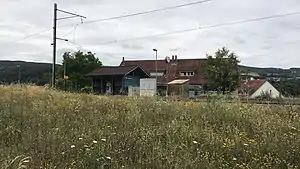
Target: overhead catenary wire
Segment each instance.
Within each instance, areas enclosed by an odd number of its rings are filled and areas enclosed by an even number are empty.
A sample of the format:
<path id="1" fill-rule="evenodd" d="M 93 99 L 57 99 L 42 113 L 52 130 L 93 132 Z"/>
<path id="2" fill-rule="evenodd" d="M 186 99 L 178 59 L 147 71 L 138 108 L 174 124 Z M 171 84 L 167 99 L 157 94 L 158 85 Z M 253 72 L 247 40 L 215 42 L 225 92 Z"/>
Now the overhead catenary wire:
<path id="1" fill-rule="evenodd" d="M 96 45 L 86 46 L 85 47 L 99 46 L 109 44 L 124 42 L 129 41 L 144 39 L 152 38 L 160 36 L 172 35 L 173 34 L 178 34 L 195 31 L 199 30 L 203 30 L 208 29 L 226 26 L 228 26 L 240 24 L 254 22 L 259 21 L 272 19 L 290 16 L 295 15 L 300 15 L 300 11 L 298 12 L 294 12 L 290 13 L 273 15 L 264 17 L 256 18 L 249 19 L 240 21 L 230 22 L 223 23 L 207 26 L 198 27 L 175 31 L 165 33 L 157 34 L 146 36 L 141 37 L 124 39 L 120 40 L 116 40 L 102 43 Z"/>
<path id="2" fill-rule="evenodd" d="M 211 1 L 213 0 L 203 0 L 201 1 L 197 1 L 183 4 L 174 6 L 167 7 L 165 8 L 157 9 L 146 11 L 140 12 L 124 15 L 117 16 L 108 18 L 92 20 L 91 21 L 81 22 L 81 24 L 88 24 L 97 22 L 101 22 L 118 19 L 132 17 L 140 15 L 143 15 L 157 12 L 174 9 L 183 7 L 195 5 Z M 26 36 L 22 38 L 8 43 L 14 43 L 19 42 L 26 39 L 36 36 L 48 31 L 52 30 L 52 28 L 49 28 L 32 34 L 26 35 Z M 66 25 L 58 26 L 59 27 L 63 27 L 74 26 L 74 24 L 70 24 Z"/>
<path id="3" fill-rule="evenodd" d="M 38 32 L 31 34 L 25 36 L 19 39 L 5 43 L 6 44 L 1 44 L 4 45 L 8 45 L 14 43 L 20 42 L 29 38 L 42 34 L 52 29 L 45 29 L 43 30 L 42 30 Z"/>
<path id="4" fill-rule="evenodd" d="M 83 24 L 88 24 L 98 22 L 102 22 L 106 21 L 119 19 L 124 18 L 132 17 L 142 15 L 153 13 L 169 10 L 190 6 L 196 5 L 212 1 L 213 0 L 203 0 L 199 1 L 196 1 L 188 3 L 181 4 L 179 5 L 171 6 L 159 9 L 150 10 L 136 13 L 129 14 L 123 15 L 107 18 L 97 19 L 83 22 L 85 23 Z M 63 26 L 58 26 L 60 27 L 71 26 L 69 25 L 61 25 Z"/>

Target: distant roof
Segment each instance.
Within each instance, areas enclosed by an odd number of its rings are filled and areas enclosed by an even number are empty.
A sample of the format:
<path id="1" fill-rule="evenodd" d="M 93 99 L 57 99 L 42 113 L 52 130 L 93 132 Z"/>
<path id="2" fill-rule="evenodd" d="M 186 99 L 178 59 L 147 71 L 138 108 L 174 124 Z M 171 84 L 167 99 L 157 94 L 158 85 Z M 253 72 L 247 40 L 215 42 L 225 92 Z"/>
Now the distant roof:
<path id="1" fill-rule="evenodd" d="M 268 81 L 265 80 L 251 80 L 249 81 L 244 84 L 246 86 L 244 87 L 251 88 L 257 90 L 259 88 L 266 82 Z"/>
<path id="2" fill-rule="evenodd" d="M 141 69 L 143 71 L 149 76 L 147 72 L 143 70 L 144 69 L 138 66 L 121 66 L 123 67 L 117 66 L 102 66 L 96 69 L 92 72 L 87 75 L 90 76 L 100 76 L 117 75 L 125 75 L 137 69 Z"/>
<path id="3" fill-rule="evenodd" d="M 186 83 L 190 80 L 188 79 L 176 79 L 178 80 L 174 80 L 168 83 L 170 85 L 178 85 Z"/>
<path id="4" fill-rule="evenodd" d="M 195 71 L 195 76 L 188 77 L 190 80 L 190 84 L 204 84 L 206 81 L 204 75 L 204 71 L 200 65 L 204 63 L 208 60 L 205 58 L 197 58 L 195 59 L 177 59 L 177 60 L 176 64 L 169 63 L 168 62 L 167 64 L 165 60 L 157 60 L 157 67 L 158 71 L 165 71 L 168 73 L 163 77 L 158 77 L 158 83 L 162 83 L 164 84 L 176 79 L 180 78 L 180 75 L 178 75 L 178 72 L 183 71 Z M 133 65 L 137 66 L 137 65 L 145 69 L 148 73 L 155 72 L 156 68 L 156 60 L 124 60 L 120 65 L 120 66 L 124 65 L 125 66 L 131 66 Z M 172 62 L 174 63 L 174 61 L 170 61 Z"/>

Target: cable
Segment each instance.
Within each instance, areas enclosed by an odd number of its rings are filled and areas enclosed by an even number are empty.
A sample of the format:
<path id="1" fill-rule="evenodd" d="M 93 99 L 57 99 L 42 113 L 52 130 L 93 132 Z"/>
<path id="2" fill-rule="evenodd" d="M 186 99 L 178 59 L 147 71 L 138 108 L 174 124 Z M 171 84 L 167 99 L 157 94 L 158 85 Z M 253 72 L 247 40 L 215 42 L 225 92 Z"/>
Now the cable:
<path id="1" fill-rule="evenodd" d="M 73 33 L 76 29 L 78 25 L 77 23 L 74 27 L 75 28 L 73 28 L 66 34 L 61 37 L 66 37 Z"/>
<path id="2" fill-rule="evenodd" d="M 118 19 L 131 17 L 140 15 L 144 15 L 146 14 L 158 12 L 168 10 L 184 7 L 189 6 L 200 4 L 207 2 L 213 1 L 211 0 L 203 0 L 201 1 L 197 1 L 189 3 L 182 4 L 180 5 L 172 6 L 164 8 L 152 10 L 141 12 L 135 13 L 124 15 L 108 18 L 103 19 L 99 19 L 88 21 L 86 21 L 82 24 L 86 24 L 98 22 L 102 22 L 112 20 Z M 63 26 L 58 26 L 60 27 L 71 26 L 69 25 L 61 25 Z"/>
<path id="3" fill-rule="evenodd" d="M 271 19 L 283 17 L 295 15 L 299 15 L 300 13 L 300 12 L 295 12 L 291 13 L 281 14 L 264 17 L 251 19 L 240 21 L 234 22 L 230 22 L 224 23 L 208 26 L 200 27 L 196 28 L 192 28 L 183 30 L 176 31 L 153 35 L 141 37 L 136 38 L 132 38 L 128 39 L 118 40 L 107 42 L 101 43 L 97 45 L 93 45 L 93 46 L 97 46 L 102 45 L 116 43 L 122 42 L 135 40 L 146 39 L 159 36 L 164 36 L 173 34 L 177 34 L 189 32 L 200 30 L 208 29 L 213 28 L 233 25 L 245 23 L 258 21 Z"/>
<path id="4" fill-rule="evenodd" d="M 23 40 L 27 39 L 31 37 L 39 35 L 52 29 L 44 29 L 44 30 L 31 34 L 28 35 L 24 37 L 14 41 L 8 42 L 2 45 L 7 45 L 13 43 L 19 42 Z"/>
<path id="5" fill-rule="evenodd" d="M 80 23 L 82 24 L 87 24 L 96 22 L 100 22 L 117 19 L 125 18 L 130 17 L 147 14 L 151 13 L 158 12 L 166 10 L 174 9 L 189 6 L 199 4 L 212 1 L 213 0 L 203 0 L 201 1 L 197 1 L 189 3 L 174 6 L 166 7 L 167 8 L 158 9 L 147 11 L 135 13 L 124 15 L 114 17 L 103 19 L 92 20 L 90 21 Z M 46 29 L 39 32 L 28 35 L 18 40 L 14 41 L 8 42 L 9 43 L 7 44 L 14 43 L 27 39 L 31 37 L 36 36 L 52 29 L 51 27 L 50 29 Z M 59 27 L 63 27 L 72 26 L 75 24 L 68 24 L 70 25 L 66 25 L 58 26 Z M 77 26 L 79 25 L 78 23 Z M 6 45 L 5 43 L 4 45 Z"/>

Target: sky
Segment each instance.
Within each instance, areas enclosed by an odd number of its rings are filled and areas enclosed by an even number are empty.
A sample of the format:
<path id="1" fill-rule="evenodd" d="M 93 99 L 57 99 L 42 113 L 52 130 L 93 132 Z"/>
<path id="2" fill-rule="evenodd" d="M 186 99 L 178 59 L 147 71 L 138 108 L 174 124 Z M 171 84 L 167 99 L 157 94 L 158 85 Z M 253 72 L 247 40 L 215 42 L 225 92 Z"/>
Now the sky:
<path id="1" fill-rule="evenodd" d="M 213 54 L 218 49 L 224 46 L 236 54 L 243 65 L 261 67 L 278 67 L 283 68 L 300 67 L 300 14 L 266 20 L 216 27 L 209 26 L 242 21 L 251 19 L 296 12 L 300 12 L 300 0 L 213 0 L 199 4 L 137 16 L 111 20 L 101 22 L 85 23 L 90 21 L 174 6 L 197 1 L 197 0 L 90 0 L 0 0 L 0 60 L 17 60 L 52 63 L 52 46 L 53 4 L 57 3 L 59 9 L 79 14 L 88 17 L 84 19 L 76 18 L 58 21 L 57 37 L 70 40 L 68 42 L 57 40 L 57 63 L 61 63 L 63 52 L 85 51 L 92 51 L 106 65 L 119 65 L 123 57 L 128 60 L 155 59 L 154 47 L 158 50 L 158 58 L 163 59 L 167 56 L 178 55 L 178 59 L 195 58 L 205 58 L 207 54 Z M 162 36 L 151 36 L 196 28 L 207 28 L 192 31 Z M 44 32 L 26 39 L 21 39 L 27 36 L 44 30 Z M 58 12 L 58 18 L 67 17 L 68 15 Z M 140 37 L 150 37 L 140 39 Z"/>

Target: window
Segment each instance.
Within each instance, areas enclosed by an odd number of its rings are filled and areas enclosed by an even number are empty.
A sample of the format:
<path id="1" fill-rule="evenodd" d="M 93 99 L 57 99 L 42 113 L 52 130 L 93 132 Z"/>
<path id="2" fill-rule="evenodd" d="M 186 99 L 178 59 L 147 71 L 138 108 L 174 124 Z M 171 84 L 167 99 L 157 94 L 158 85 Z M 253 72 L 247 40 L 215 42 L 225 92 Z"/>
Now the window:
<path id="1" fill-rule="evenodd" d="M 194 76 L 196 74 L 194 72 L 190 71 L 188 72 L 180 72 L 180 75 L 183 76 Z"/>

